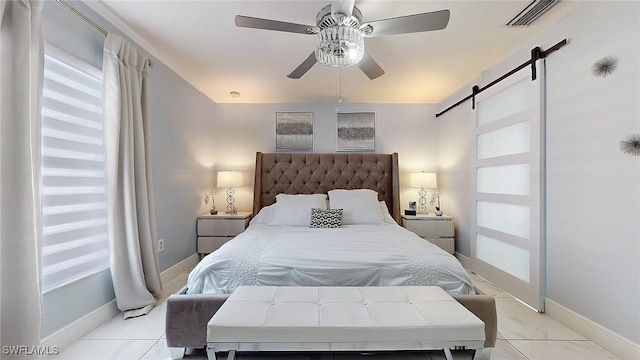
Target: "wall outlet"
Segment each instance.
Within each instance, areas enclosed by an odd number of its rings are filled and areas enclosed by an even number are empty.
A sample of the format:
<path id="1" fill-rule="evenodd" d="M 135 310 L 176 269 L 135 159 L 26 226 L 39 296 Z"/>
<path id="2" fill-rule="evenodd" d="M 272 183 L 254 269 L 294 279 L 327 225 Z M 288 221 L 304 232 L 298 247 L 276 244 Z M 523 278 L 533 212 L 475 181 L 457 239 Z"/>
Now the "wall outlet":
<path id="1" fill-rule="evenodd" d="M 159 239 L 158 242 L 158 252 L 162 252 L 164 249 L 164 239 Z"/>

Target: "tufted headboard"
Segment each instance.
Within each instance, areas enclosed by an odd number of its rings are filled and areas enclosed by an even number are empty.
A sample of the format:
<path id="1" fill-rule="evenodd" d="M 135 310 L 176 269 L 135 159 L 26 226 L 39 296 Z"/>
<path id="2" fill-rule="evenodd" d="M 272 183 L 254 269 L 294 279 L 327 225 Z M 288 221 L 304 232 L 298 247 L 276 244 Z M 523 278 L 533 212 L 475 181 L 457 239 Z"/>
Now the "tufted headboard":
<path id="1" fill-rule="evenodd" d="M 276 195 L 281 193 L 290 194 L 303 194 L 326 193 L 333 189 L 371 189 L 378 192 L 379 200 L 384 200 L 393 218 L 400 224 L 398 154 L 341 153 L 333 154 L 299 153 L 266 153 L 256 152 L 256 159 L 253 213 L 257 214 L 262 207 L 274 204 Z"/>

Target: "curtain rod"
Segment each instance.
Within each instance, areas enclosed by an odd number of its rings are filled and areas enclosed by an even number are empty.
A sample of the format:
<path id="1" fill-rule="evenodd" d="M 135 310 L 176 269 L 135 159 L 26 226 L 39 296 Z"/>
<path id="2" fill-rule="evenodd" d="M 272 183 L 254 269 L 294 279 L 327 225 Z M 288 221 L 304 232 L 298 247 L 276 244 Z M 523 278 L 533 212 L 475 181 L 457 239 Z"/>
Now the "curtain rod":
<path id="1" fill-rule="evenodd" d="M 434 116 L 438 117 L 468 100 L 472 98 L 472 108 L 475 108 L 475 96 L 524 68 L 530 65 L 532 68 L 532 81 L 536 80 L 536 66 L 535 64 L 537 60 L 545 58 L 552 53 L 560 49 L 568 43 L 567 39 L 564 39 L 545 51 L 542 51 L 540 47 L 537 47 L 531 50 L 531 58 L 527 61 L 498 78 L 480 89 L 476 84 L 472 89 L 472 93 Z"/>
<path id="2" fill-rule="evenodd" d="M 107 36 L 108 32 L 108 31 L 103 28 L 76 9 L 63 0 L 57 0 L 58 3 L 63 6 L 71 12 L 82 19 L 97 30 L 106 36 Z"/>
<path id="3" fill-rule="evenodd" d="M 109 32 L 99 25 L 65 1 L 63 0 L 56 0 L 58 4 L 62 5 L 64 7 L 71 12 L 83 20 L 101 33 L 105 36 L 107 36 Z M 153 62 L 151 59 L 147 59 L 149 67 L 153 67 Z"/>

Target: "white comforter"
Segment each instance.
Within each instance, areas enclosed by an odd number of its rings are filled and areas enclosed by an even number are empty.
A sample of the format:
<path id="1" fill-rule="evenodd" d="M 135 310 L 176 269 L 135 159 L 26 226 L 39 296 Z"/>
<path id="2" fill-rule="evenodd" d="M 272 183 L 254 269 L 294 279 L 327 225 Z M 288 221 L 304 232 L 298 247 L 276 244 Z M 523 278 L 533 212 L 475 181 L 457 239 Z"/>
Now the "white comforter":
<path id="1" fill-rule="evenodd" d="M 374 225 L 349 225 L 334 229 L 323 229 L 298 227 L 271 226 L 263 224 L 252 224 L 241 234 L 204 258 L 188 276 L 188 294 L 213 293 L 230 293 L 239 286 L 246 285 L 277 286 L 389 286 L 412 285 L 436 285 L 453 294 L 474 293 L 473 286 L 466 272 L 456 258 L 439 248 L 396 224 Z"/>

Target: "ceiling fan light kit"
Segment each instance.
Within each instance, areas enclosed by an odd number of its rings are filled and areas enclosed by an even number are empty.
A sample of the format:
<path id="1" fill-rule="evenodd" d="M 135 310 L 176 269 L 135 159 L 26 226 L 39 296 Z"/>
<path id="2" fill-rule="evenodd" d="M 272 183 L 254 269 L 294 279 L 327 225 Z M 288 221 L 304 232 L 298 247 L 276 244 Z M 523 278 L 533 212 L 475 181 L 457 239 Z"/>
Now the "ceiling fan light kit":
<path id="1" fill-rule="evenodd" d="M 333 26 L 323 29 L 317 34 L 315 55 L 318 62 L 324 65 L 335 67 L 346 67 L 356 64 L 363 58 L 364 52 L 364 39 L 360 31 L 357 29 L 343 25 L 333 25 Z"/>
<path id="2" fill-rule="evenodd" d="M 317 14 L 316 18 L 317 28 L 310 29 L 312 33 L 317 32 L 315 46 L 315 55 L 318 62 L 324 65 L 335 67 L 347 67 L 358 63 L 363 58 L 364 52 L 364 35 L 368 35 L 360 28 L 361 20 L 361 13 L 357 7 L 351 6 L 351 16 L 340 12 L 336 13 L 335 9 L 332 9 L 332 5 L 327 5 Z"/>

